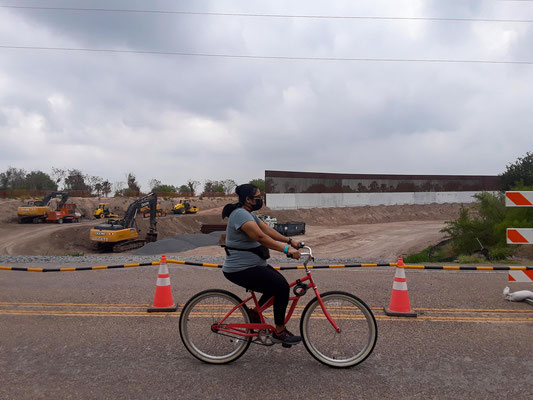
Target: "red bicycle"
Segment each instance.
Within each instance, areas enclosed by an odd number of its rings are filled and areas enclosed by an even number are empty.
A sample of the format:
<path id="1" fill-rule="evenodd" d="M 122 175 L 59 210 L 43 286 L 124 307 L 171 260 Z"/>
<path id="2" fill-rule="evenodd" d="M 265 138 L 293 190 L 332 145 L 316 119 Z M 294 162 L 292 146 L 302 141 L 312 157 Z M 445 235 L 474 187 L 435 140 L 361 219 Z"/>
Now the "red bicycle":
<path id="1" fill-rule="evenodd" d="M 301 313 L 300 332 L 305 347 L 316 360 L 331 367 L 345 368 L 354 366 L 362 362 L 373 352 L 377 339 L 377 324 L 371 309 L 359 298 L 347 292 L 333 291 L 320 295 L 317 287 L 312 278 L 308 264 L 313 258 L 311 247 L 303 246 L 309 251 L 302 253 L 306 275 L 290 284 L 293 294 L 285 322 L 289 321 L 292 316 L 297 314 L 297 305 L 301 297 L 311 288 L 316 296 L 306 306 Z M 273 304 L 273 297 L 261 307 L 253 290 L 244 301 L 229 291 L 217 289 L 210 289 L 198 293 L 188 300 L 181 313 L 179 325 L 181 339 L 189 352 L 195 357 L 203 362 L 215 364 L 225 364 L 236 360 L 244 354 L 252 343 L 267 346 L 274 345 L 271 336 L 276 327 L 265 319 L 271 317 L 271 313 L 265 313 Z M 251 323 L 248 305 L 252 301 L 260 315 L 261 323 Z M 282 344 L 287 348 L 291 345 Z"/>

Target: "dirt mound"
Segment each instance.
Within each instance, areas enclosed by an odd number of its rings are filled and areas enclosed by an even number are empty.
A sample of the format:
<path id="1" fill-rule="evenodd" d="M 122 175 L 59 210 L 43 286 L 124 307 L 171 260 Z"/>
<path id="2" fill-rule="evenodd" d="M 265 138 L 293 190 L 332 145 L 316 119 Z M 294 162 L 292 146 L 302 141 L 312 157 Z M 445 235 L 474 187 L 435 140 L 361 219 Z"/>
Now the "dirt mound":
<path id="1" fill-rule="evenodd" d="M 6 199 L 0 201 L 0 223 L 17 223 L 17 211 L 18 207 L 27 204 L 19 200 Z"/>
<path id="2" fill-rule="evenodd" d="M 419 221 L 452 220 L 458 217 L 461 204 L 430 204 L 426 205 L 371 206 L 336 208 L 319 208 L 292 210 L 261 210 L 262 214 L 266 214 L 277 218 L 278 222 L 299 221 L 305 222 L 310 225 L 331 226 L 340 225 L 363 224 L 395 222 L 400 221 Z M 471 205 L 464 205 L 466 207 L 471 208 Z"/>

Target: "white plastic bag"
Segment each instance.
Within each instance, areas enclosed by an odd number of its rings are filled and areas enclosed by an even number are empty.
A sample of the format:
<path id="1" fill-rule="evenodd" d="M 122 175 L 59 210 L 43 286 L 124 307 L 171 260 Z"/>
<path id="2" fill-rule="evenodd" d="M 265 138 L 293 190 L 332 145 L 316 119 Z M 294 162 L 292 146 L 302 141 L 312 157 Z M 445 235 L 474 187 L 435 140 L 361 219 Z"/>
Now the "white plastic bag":
<path id="1" fill-rule="evenodd" d="M 511 293 L 509 287 L 505 287 L 505 288 L 503 292 L 505 300 L 517 302 L 526 300 L 527 299 L 532 299 L 533 301 L 533 293 L 532 291 L 524 290 Z"/>

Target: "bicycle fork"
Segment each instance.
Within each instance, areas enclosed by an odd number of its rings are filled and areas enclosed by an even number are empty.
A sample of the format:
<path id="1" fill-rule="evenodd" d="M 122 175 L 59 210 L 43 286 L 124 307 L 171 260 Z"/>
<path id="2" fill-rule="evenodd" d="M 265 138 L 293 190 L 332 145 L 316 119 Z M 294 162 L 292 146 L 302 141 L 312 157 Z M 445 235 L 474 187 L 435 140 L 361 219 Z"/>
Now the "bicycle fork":
<path id="1" fill-rule="evenodd" d="M 313 281 L 309 273 L 308 276 L 312 288 L 318 301 L 323 312 L 325 316 L 337 333 L 338 333 L 342 332 L 340 328 L 333 319 L 327 310 L 323 301 L 318 291 L 318 289 L 316 285 Z"/>

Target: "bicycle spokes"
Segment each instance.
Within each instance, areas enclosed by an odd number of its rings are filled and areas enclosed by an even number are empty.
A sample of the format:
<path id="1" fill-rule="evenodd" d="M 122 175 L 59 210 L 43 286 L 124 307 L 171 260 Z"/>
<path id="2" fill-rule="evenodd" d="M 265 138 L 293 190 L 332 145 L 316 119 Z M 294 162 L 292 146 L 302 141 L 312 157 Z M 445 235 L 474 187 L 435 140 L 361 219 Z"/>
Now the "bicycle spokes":
<path id="1" fill-rule="evenodd" d="M 336 367 L 347 367 L 355 365 L 363 361 L 373 350 L 377 336 L 377 326 L 371 311 L 361 300 L 350 294 L 342 292 L 332 292 L 322 295 L 322 302 L 330 317 L 337 325 L 340 330 L 335 330 L 323 311 L 318 299 L 311 301 L 304 311 L 301 322 L 301 330 L 305 346 L 316 359 L 328 365 Z"/>

